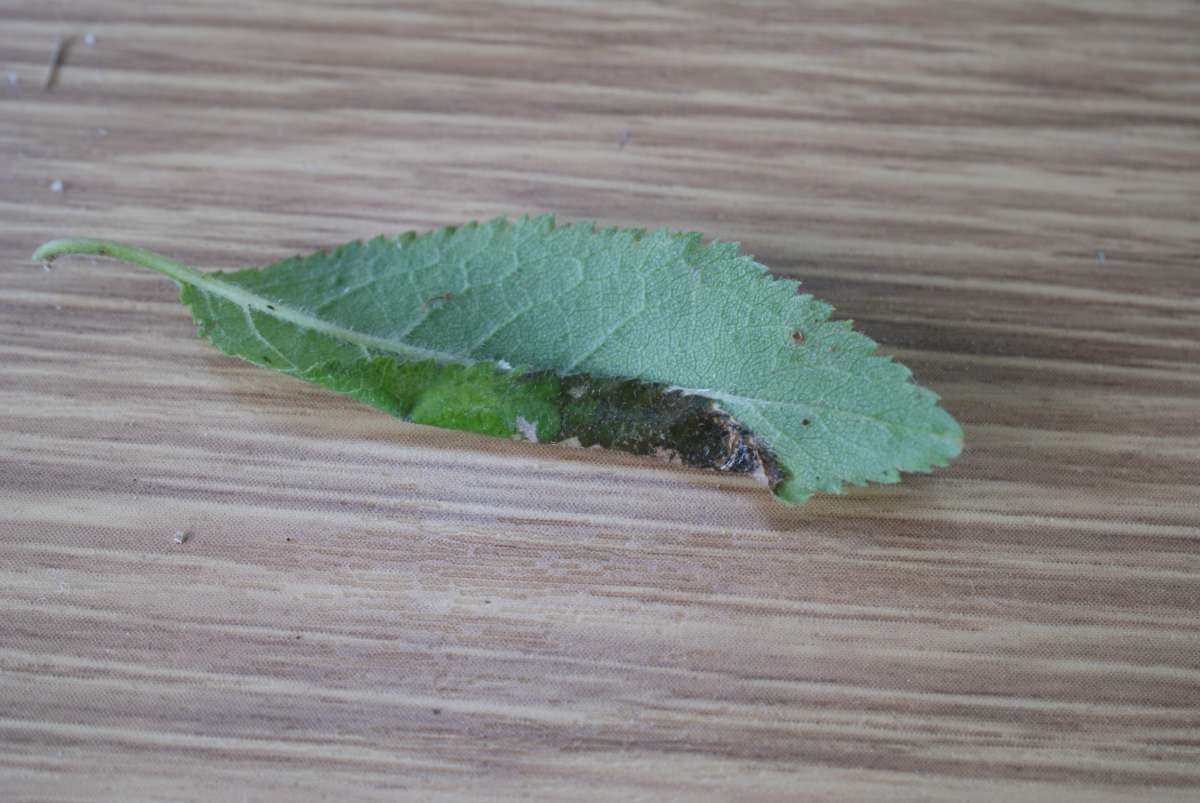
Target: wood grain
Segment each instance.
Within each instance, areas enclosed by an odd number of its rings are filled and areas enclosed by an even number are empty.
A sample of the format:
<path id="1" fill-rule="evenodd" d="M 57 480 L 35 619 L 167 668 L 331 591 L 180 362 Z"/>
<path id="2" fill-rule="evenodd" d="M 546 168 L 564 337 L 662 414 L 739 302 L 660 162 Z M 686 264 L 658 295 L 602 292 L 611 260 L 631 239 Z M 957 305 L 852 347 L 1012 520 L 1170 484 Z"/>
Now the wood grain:
<path id="1" fill-rule="evenodd" d="M 1184 2 L 537 3 L 1 1 L 0 13 L 0 377 L 0 786 L 6 799 L 540 798 L 545 799 L 1186 799 L 1200 782 L 1200 5 Z M 779 273 L 798 277 L 912 367 L 965 424 L 969 449 L 951 469 L 786 510 L 753 482 L 601 453 L 522 445 L 404 425 L 340 397 L 227 359 L 197 338 L 168 281 L 110 261 L 68 260 L 46 272 L 26 261 L 37 243 L 66 233 L 125 239 L 206 268 L 251 264 L 381 233 L 542 210 L 612 224 L 666 226 L 737 241 Z M 40 87 L 57 36 L 74 36 L 53 89 Z"/>

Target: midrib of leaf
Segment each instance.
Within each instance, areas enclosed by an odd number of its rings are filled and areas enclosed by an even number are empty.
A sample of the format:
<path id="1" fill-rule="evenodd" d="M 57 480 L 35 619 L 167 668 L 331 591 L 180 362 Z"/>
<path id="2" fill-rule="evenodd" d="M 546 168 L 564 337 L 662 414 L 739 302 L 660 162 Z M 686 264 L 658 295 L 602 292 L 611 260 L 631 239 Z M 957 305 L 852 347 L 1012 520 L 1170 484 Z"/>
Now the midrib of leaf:
<path id="1" fill-rule="evenodd" d="M 34 255 L 34 260 L 43 261 L 63 253 L 83 253 L 109 256 L 146 267 L 168 276 L 181 284 L 186 284 L 231 302 L 246 312 L 250 329 L 262 340 L 248 313 L 255 312 L 368 349 L 387 352 L 408 360 L 433 360 L 438 362 L 469 365 L 478 361 L 458 354 L 428 349 L 370 335 L 332 323 L 296 308 L 228 283 L 154 252 L 109 240 L 56 240 L 43 245 Z"/>

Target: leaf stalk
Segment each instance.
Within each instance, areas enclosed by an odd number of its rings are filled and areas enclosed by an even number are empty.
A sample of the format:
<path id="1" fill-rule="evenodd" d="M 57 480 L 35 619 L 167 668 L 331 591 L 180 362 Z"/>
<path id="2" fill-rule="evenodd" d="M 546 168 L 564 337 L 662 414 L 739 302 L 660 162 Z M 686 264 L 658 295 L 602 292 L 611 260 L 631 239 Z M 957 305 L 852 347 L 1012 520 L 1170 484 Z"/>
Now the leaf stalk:
<path id="1" fill-rule="evenodd" d="M 110 257 L 142 266 L 156 271 L 185 284 L 198 285 L 205 281 L 202 273 L 177 261 L 148 250 L 110 240 L 78 238 L 52 240 L 39 247 L 32 256 L 34 263 L 49 264 L 62 255 L 73 254 L 80 254 Z"/>

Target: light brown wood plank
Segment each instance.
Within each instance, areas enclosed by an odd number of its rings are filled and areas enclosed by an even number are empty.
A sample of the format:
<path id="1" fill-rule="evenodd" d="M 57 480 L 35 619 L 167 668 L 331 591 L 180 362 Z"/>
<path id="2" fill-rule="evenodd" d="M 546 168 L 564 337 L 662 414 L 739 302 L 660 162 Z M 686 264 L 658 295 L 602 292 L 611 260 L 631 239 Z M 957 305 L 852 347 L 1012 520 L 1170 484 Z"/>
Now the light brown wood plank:
<path id="1" fill-rule="evenodd" d="M 1189 2 L 576 3 L 188 2 L 0 0 L 0 583 L 0 784 L 5 799 L 891 799 L 1185 799 L 1200 788 L 1200 5 Z M 111 261 L 70 259 L 45 272 L 26 259 L 40 241 L 72 233 L 128 240 L 207 268 L 234 268 L 380 233 L 540 211 L 607 224 L 665 226 L 731 240 L 837 307 L 936 390 L 967 429 L 967 452 L 948 470 L 784 509 L 751 481 L 650 463 L 628 456 L 504 442 L 403 424 L 339 396 L 233 361 L 198 340 L 168 281 Z M 57 36 L 75 36 L 51 91 L 40 87 Z"/>

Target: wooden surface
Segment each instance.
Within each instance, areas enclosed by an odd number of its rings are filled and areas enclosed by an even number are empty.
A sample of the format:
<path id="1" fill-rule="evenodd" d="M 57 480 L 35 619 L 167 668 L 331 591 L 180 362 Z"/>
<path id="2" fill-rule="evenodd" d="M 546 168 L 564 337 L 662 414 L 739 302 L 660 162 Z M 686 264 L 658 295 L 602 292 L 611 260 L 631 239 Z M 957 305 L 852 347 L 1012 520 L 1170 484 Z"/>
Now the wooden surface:
<path id="1" fill-rule="evenodd" d="M 3 0 L 0 4 L 0 780 L 4 799 L 341 799 L 365 797 L 578 799 L 1182 799 L 1197 793 L 1200 772 L 1200 5 L 1177 2 L 598 3 L 380 3 Z M 70 233 L 126 239 L 206 268 L 251 264 L 379 233 L 545 210 L 565 218 L 688 229 L 736 241 L 779 273 L 798 277 L 913 368 L 966 426 L 968 451 L 951 469 L 786 510 L 753 481 L 666 467 L 629 457 L 505 442 L 406 425 L 334 395 L 229 359 L 198 339 L 168 280 L 105 260 L 64 260 L 48 273 L 26 261 L 41 240 Z M 53 89 L 40 88 L 57 35 L 74 35 Z"/>

